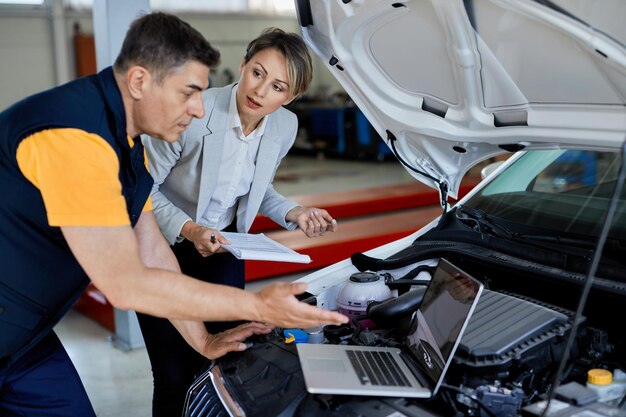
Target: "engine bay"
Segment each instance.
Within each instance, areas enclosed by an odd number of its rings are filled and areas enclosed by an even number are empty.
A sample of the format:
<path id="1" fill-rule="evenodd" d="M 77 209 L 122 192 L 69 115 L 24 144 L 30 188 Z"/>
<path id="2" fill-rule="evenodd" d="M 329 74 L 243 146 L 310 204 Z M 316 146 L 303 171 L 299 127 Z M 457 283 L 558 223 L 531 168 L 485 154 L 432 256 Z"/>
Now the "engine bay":
<path id="1" fill-rule="evenodd" d="M 216 392 L 225 404 L 229 404 L 232 415 L 261 416 L 452 416 L 470 415 L 483 416 L 519 416 L 526 407 L 544 398 L 552 385 L 574 323 L 577 281 L 547 279 L 542 271 L 533 276 L 516 268 L 504 269 L 498 264 L 489 265 L 477 257 L 451 251 L 445 255 L 485 283 L 485 289 L 472 316 L 447 373 L 445 383 L 434 397 L 426 400 L 313 394 L 307 392 L 294 343 L 286 339 L 284 329 L 277 329 L 270 335 L 254 338 L 252 347 L 247 351 L 222 357 L 190 391 L 190 416 L 218 416 L 221 408 L 216 405 L 216 414 L 199 413 L 206 406 L 200 399 L 213 397 L 207 393 Z M 361 282 L 379 281 L 386 288 L 368 289 L 370 300 L 362 304 L 354 278 L 328 292 L 336 302 L 333 307 L 352 317 L 351 323 L 343 326 L 326 326 L 316 342 L 368 346 L 398 346 L 404 338 L 407 313 L 417 308 L 436 259 L 430 257 L 405 266 L 406 252 L 385 260 L 400 268 L 354 273 Z M 587 370 L 594 368 L 625 370 L 624 337 L 616 320 L 606 320 L 608 315 L 621 309 L 619 297 L 600 288 L 592 291 L 583 315 L 578 317 L 577 331 L 569 350 L 569 359 L 559 385 L 574 382 L 585 386 Z M 388 303 L 391 316 L 377 313 L 373 322 L 366 309 L 369 304 L 382 305 Z M 305 293 L 302 297 L 308 303 L 330 307 L 329 299 Z M 352 258 L 355 265 L 373 267 L 372 260 L 357 256 Z M 346 299 L 347 289 L 353 290 L 354 303 Z M 380 297 L 392 296 L 384 302 L 375 301 L 377 290 Z M 220 384 L 207 383 L 217 373 Z"/>

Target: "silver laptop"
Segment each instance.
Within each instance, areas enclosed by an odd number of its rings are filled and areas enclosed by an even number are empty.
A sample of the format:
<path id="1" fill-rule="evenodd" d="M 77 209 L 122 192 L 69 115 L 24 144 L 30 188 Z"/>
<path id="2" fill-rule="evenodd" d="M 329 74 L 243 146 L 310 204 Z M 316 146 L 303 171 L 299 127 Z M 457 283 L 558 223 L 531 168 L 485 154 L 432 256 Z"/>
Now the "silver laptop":
<path id="1" fill-rule="evenodd" d="M 336 394 L 428 398 L 437 393 L 482 291 L 484 285 L 446 260 L 441 258 L 425 293 L 419 309 L 414 313 L 409 334 L 401 348 L 316 344 L 297 344 L 297 350 L 308 392 L 315 394 Z"/>

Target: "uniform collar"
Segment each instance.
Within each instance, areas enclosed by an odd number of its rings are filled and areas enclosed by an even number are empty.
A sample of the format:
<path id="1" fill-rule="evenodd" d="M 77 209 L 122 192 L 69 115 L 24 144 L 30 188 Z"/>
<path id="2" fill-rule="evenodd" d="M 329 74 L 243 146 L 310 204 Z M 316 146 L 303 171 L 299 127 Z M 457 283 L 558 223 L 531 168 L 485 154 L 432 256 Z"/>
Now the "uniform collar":
<path id="1" fill-rule="evenodd" d="M 110 65 L 98 73 L 99 84 L 103 94 L 107 108 L 112 115 L 115 125 L 115 136 L 122 146 L 130 147 L 127 139 L 126 120 L 126 116 L 121 93 L 117 85 L 114 75 L 113 69 Z"/>

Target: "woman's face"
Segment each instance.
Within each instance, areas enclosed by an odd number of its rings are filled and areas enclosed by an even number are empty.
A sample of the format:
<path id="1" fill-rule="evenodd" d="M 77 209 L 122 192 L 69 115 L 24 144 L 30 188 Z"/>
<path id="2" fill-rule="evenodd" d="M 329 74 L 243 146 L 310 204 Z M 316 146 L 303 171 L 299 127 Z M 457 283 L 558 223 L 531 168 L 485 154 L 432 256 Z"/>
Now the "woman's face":
<path id="1" fill-rule="evenodd" d="M 237 106 L 242 125 L 256 123 L 265 116 L 275 111 L 281 106 L 289 103 L 293 98 L 290 92 L 287 65 L 284 55 L 274 48 L 267 48 L 257 53 L 246 63 L 242 63 L 240 67 L 240 78 L 237 95 Z"/>

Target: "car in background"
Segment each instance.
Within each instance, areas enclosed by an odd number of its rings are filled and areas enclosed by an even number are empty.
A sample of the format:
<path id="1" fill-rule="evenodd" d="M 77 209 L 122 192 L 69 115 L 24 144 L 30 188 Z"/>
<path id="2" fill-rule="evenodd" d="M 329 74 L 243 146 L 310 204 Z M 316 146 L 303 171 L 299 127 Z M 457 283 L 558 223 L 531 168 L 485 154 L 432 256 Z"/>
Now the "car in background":
<path id="1" fill-rule="evenodd" d="M 625 415 L 623 393 L 610 403 L 600 402 L 583 389 L 590 369 L 626 370 L 626 190 L 623 185 L 626 131 L 626 6 L 620 1 L 495 0 L 303 0 L 296 3 L 303 37 L 348 93 L 396 157 L 416 179 L 440 191 L 442 215 L 408 237 L 351 257 L 300 279 L 310 286 L 302 299 L 325 309 L 338 309 L 340 296 L 354 274 L 370 273 L 382 280 L 395 297 L 417 297 L 440 258 L 445 258 L 482 281 L 486 289 L 462 338 L 443 387 L 429 400 L 308 394 L 294 345 L 286 343 L 280 328 L 272 335 L 256 338 L 250 350 L 225 356 L 212 364 L 190 389 L 185 412 L 187 416 L 394 416 L 502 416 L 539 415 L 536 406 L 548 397 L 561 402 L 560 415 Z M 324 343 L 397 345 L 401 338 L 390 325 L 363 328 L 356 317 L 348 329 L 324 328 Z M 512 155 L 452 207 L 447 200 L 457 197 L 462 176 L 472 167 L 504 153 Z M 381 305 L 381 300 L 365 300 L 360 313 L 368 314 L 368 304 Z"/>

